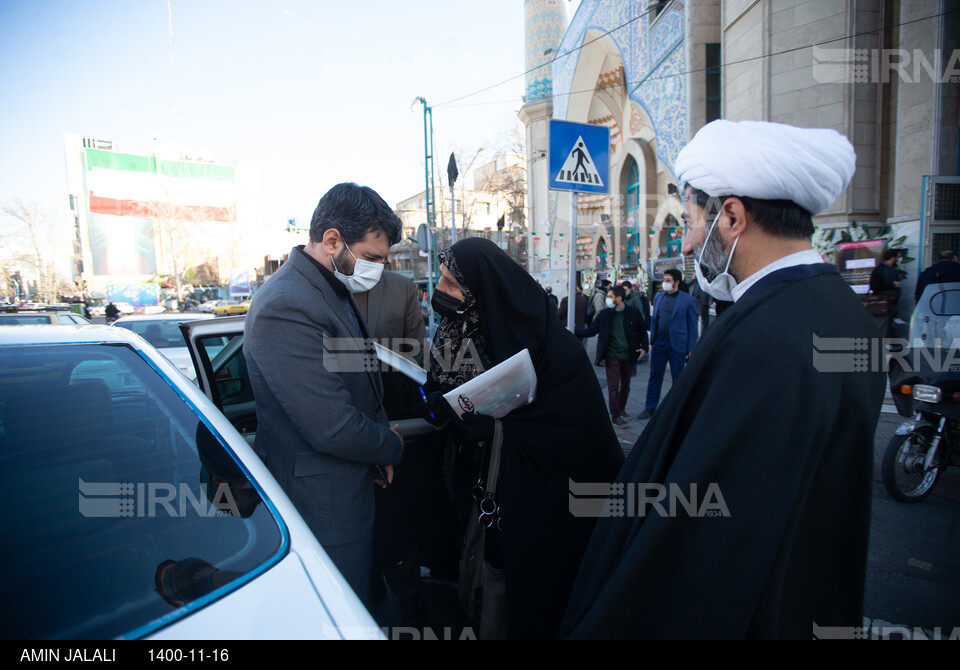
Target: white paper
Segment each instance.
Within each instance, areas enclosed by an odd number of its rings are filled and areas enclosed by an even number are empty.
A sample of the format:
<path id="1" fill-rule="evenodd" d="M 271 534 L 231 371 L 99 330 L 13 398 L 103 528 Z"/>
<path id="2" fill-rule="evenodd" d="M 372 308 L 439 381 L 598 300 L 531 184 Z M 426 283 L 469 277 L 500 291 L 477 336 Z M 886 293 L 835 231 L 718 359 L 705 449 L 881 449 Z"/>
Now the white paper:
<path id="1" fill-rule="evenodd" d="M 528 350 L 524 349 L 513 356 L 462 385 L 443 395 L 458 416 L 471 412 L 493 416 L 498 419 L 507 415 L 510 411 L 528 404 L 535 398 L 537 385 L 536 373 Z"/>
<path id="2" fill-rule="evenodd" d="M 387 365 L 395 370 L 400 372 L 422 387 L 426 382 L 427 378 L 427 374 L 426 370 L 398 353 L 384 346 L 378 342 L 374 342 L 376 353 L 380 362 Z"/>

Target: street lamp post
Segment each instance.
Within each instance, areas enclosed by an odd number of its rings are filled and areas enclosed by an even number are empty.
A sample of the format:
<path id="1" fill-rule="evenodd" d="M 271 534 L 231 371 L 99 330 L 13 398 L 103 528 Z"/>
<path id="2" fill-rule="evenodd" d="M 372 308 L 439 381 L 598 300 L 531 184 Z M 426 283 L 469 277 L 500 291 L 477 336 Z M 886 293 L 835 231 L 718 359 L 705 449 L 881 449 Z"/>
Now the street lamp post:
<path id="1" fill-rule="evenodd" d="M 425 166 L 425 199 L 426 221 L 428 295 L 432 302 L 435 284 L 434 273 L 435 259 L 434 238 L 433 231 L 436 225 L 435 204 L 433 185 L 433 147 L 432 108 L 428 106 L 424 97 L 418 95 L 411 104 L 411 112 L 418 102 L 422 105 L 424 118 Z M 435 317 L 431 309 L 428 327 L 432 334 L 435 323 Z"/>

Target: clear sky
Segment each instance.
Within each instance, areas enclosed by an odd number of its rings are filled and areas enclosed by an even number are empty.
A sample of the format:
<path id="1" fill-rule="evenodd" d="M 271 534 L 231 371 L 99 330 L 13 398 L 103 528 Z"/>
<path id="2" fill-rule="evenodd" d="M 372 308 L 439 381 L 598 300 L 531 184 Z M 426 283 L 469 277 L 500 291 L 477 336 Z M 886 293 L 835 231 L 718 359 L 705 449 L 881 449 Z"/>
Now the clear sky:
<path id="1" fill-rule="evenodd" d="M 152 154 L 153 139 L 202 152 L 220 162 L 258 167 L 261 173 L 264 224 L 275 225 L 292 216 L 308 219 L 319 197 L 336 182 L 350 180 L 373 186 L 391 205 L 423 189 L 423 111 L 411 111 L 411 100 L 422 94 L 434 109 L 435 152 L 441 172 L 452 148 L 489 146 L 513 124 L 522 102 L 523 77 L 451 106 L 440 104 L 523 73 L 523 0 L 417 0 L 170 0 L 150 0 L 0 0 L 0 202 L 17 198 L 34 201 L 53 214 L 62 215 L 67 204 L 63 130 L 113 140 L 116 149 L 131 153 Z"/>

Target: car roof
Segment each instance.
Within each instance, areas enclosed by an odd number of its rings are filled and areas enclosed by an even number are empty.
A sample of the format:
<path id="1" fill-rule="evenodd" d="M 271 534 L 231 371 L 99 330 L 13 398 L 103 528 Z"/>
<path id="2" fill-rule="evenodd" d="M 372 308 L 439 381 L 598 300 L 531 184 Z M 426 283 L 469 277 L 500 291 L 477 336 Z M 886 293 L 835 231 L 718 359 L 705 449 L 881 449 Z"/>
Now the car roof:
<path id="1" fill-rule="evenodd" d="M 171 313 L 147 314 L 139 314 L 127 315 L 119 318 L 113 323 L 120 323 L 138 321 L 183 321 L 216 318 L 211 315 L 204 313 L 189 313 L 169 312 Z"/>
<path id="2" fill-rule="evenodd" d="M 51 344 L 130 344 L 139 349 L 143 340 L 128 330 L 104 325 L 24 325 L 13 328 L 0 329 L 0 346 Z"/>

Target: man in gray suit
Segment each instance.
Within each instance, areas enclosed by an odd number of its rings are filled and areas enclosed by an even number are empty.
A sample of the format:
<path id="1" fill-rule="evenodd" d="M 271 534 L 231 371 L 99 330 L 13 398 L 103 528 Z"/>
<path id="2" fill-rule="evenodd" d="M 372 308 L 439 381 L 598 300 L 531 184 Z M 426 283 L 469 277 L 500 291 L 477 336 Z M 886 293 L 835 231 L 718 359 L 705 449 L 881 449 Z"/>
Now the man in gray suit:
<path id="1" fill-rule="evenodd" d="M 246 321 L 244 352 L 257 405 L 258 425 L 255 447 L 354 591 L 367 604 L 372 564 L 372 533 L 374 518 L 374 482 L 378 467 L 388 482 L 392 480 L 392 465 L 400 461 L 404 442 L 388 424 L 378 366 L 356 345 L 371 336 L 351 294 L 370 290 L 379 280 L 390 246 L 401 239 L 401 221 L 377 193 L 369 188 L 346 182 L 333 187 L 321 199 L 312 217 L 309 244 L 293 249 L 287 262 L 265 283 L 252 302 Z"/>

